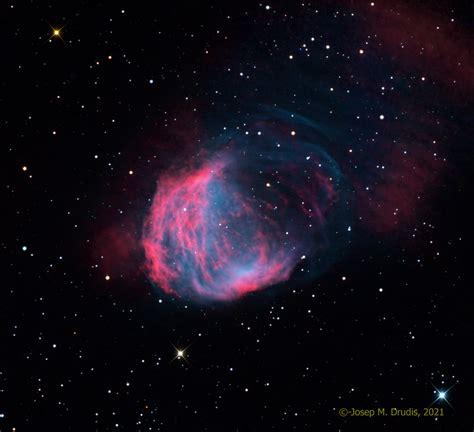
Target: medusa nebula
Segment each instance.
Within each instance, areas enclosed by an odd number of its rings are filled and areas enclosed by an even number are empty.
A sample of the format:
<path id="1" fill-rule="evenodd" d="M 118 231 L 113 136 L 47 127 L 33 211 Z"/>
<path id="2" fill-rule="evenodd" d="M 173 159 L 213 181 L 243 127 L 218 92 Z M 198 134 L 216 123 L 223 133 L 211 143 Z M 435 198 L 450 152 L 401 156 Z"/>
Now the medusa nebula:
<path id="1" fill-rule="evenodd" d="M 206 301 L 228 301 L 288 280 L 297 267 L 309 259 L 316 260 L 329 248 L 328 220 L 335 211 L 339 198 L 340 173 L 336 164 L 317 144 L 295 137 L 296 133 L 268 122 L 259 122 L 245 132 L 219 138 L 221 143 L 214 143 L 215 149 L 199 164 L 190 167 L 170 170 L 159 177 L 153 201 L 144 223 L 142 243 L 145 252 L 147 273 L 151 281 L 162 290 L 182 298 Z"/>

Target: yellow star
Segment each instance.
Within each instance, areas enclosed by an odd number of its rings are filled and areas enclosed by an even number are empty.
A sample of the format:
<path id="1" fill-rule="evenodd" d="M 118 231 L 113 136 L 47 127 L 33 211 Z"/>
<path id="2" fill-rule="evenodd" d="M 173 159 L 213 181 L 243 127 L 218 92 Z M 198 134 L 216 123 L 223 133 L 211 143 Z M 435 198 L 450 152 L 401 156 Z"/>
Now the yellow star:
<path id="1" fill-rule="evenodd" d="M 66 25 L 66 24 L 59 28 L 56 28 L 52 26 L 49 24 L 51 29 L 51 34 L 48 40 L 49 41 L 54 38 L 58 38 L 62 40 L 65 44 L 66 43 L 62 37 L 61 34 L 61 32 Z"/>

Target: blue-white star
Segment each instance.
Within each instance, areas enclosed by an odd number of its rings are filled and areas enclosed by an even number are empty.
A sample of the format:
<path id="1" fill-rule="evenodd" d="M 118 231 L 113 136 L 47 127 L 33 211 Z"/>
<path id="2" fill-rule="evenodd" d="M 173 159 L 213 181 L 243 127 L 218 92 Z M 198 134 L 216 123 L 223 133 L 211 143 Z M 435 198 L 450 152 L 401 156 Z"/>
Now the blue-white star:
<path id="1" fill-rule="evenodd" d="M 430 381 L 431 384 L 435 390 L 435 394 L 437 394 L 437 396 L 435 400 L 428 406 L 430 406 L 440 401 L 446 402 L 451 408 L 452 406 L 450 403 L 447 398 L 448 396 L 448 392 L 458 383 L 455 383 L 447 389 L 445 390 L 440 390 Z"/>

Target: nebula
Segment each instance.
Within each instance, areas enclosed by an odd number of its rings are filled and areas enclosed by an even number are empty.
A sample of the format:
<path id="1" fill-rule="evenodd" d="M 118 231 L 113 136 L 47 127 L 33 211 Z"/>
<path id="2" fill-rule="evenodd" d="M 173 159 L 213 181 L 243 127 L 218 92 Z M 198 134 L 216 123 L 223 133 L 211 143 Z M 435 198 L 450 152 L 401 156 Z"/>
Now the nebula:
<path id="1" fill-rule="evenodd" d="M 269 56 L 257 56 L 252 51 L 235 49 L 228 58 L 206 56 L 207 61 L 222 62 L 218 68 L 206 68 L 200 90 L 192 101 L 186 94 L 184 103 L 173 94 L 162 117 L 152 120 L 143 143 L 124 157 L 128 166 L 133 164 L 137 174 L 117 181 L 121 203 L 111 196 L 110 211 L 127 206 L 127 215 L 111 226 L 112 213 L 102 218 L 106 227 L 95 250 L 106 274 L 136 277 L 143 269 L 154 287 L 172 296 L 199 301 L 229 301 L 273 286 L 265 292 L 303 288 L 317 279 L 332 263 L 386 241 L 395 244 L 414 238 L 412 233 L 431 218 L 433 202 L 442 194 L 444 177 L 450 171 L 448 143 L 458 135 L 459 119 L 464 119 L 463 103 L 473 87 L 465 48 L 460 51 L 463 67 L 452 69 L 454 39 L 448 37 L 454 25 L 440 26 L 432 36 L 427 29 L 436 28 L 433 19 L 418 15 L 415 9 L 404 7 L 402 13 L 360 4 L 361 14 L 347 14 L 339 27 L 330 26 L 324 42 L 310 36 L 314 22 L 302 24 L 297 41 L 285 24 L 280 30 L 287 43 Z M 381 22 L 388 23 L 379 33 L 380 45 L 365 40 L 366 28 L 374 29 Z M 440 93 L 437 104 L 425 97 L 426 91 Z M 407 32 L 413 42 L 400 44 L 399 39 Z M 355 46 L 346 39 L 349 31 L 354 32 Z M 455 97 L 457 105 L 438 103 Z M 267 47 L 274 43 L 262 34 Z M 454 129 L 449 118 L 459 118 Z M 242 65 L 253 64 L 250 74 Z M 436 49 L 425 41 L 429 39 L 436 43 Z M 252 87 L 244 83 L 251 79 Z"/>
<path id="2" fill-rule="evenodd" d="M 312 141 L 304 131 L 305 125 L 301 122 L 297 131 L 279 121 L 259 119 L 252 126 L 221 137 L 209 147 L 213 149 L 198 163 L 188 164 L 186 169 L 170 169 L 159 177 L 155 194 L 143 226 L 142 244 L 146 259 L 146 270 L 150 280 L 163 291 L 181 298 L 203 301 L 228 301 L 288 280 L 299 265 L 303 271 L 311 271 L 303 265 L 309 257 L 313 263 L 319 263 L 313 271 L 322 271 L 331 247 L 332 222 L 338 220 L 343 181 L 339 167 L 317 142 Z"/>

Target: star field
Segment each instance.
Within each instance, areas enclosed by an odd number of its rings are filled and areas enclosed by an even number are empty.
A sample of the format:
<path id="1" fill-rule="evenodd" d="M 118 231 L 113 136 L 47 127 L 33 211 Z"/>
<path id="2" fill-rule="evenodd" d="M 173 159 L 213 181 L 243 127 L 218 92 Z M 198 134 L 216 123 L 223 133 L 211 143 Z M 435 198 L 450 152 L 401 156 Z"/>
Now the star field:
<path id="1" fill-rule="evenodd" d="M 470 353 L 473 325 L 470 262 L 472 145 L 472 99 L 474 91 L 472 8 L 469 2 L 377 1 L 132 3 L 105 1 L 6 2 L 0 6 L 0 35 L 5 47 L 0 78 L 3 228 L 1 243 L 4 275 L 0 297 L 0 431 L 310 431 L 391 430 L 472 431 L 473 358 Z M 379 415 L 373 418 L 341 416 L 341 409 L 437 409 L 428 416 Z"/>

